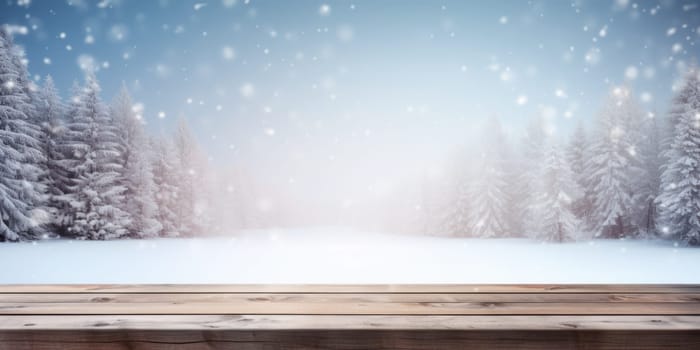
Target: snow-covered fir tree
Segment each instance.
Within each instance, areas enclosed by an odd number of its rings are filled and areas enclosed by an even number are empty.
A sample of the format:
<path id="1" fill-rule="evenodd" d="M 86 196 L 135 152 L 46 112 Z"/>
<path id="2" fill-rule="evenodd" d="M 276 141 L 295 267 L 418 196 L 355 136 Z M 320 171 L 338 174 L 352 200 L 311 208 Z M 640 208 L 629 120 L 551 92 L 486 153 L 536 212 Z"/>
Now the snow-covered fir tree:
<path id="1" fill-rule="evenodd" d="M 177 215 L 180 220 L 180 224 L 178 230 L 182 235 L 188 235 L 188 236 L 205 233 L 209 222 L 207 203 L 205 199 L 206 190 L 206 177 L 205 160 L 200 152 L 199 147 L 187 124 L 184 120 L 180 120 L 176 132 L 174 140 L 176 156 L 180 163 L 178 169 L 176 169 L 179 183 L 178 204 L 176 211 Z"/>
<path id="2" fill-rule="evenodd" d="M 605 106 L 600 114 L 596 137 L 592 143 L 590 156 L 586 172 L 590 177 L 593 202 L 593 210 L 589 218 L 590 227 L 595 230 L 597 235 L 614 238 L 623 237 L 631 231 L 632 219 L 633 195 L 630 175 L 638 170 L 635 147 L 630 142 L 630 138 L 627 127 L 633 119 L 630 114 L 639 113 L 629 91 L 624 88 L 615 88 L 609 97 Z"/>
<path id="3" fill-rule="evenodd" d="M 150 141 L 153 148 L 153 177 L 155 188 L 155 202 L 157 206 L 156 218 L 162 227 L 158 236 L 167 237 L 176 237 L 180 235 L 180 220 L 177 214 L 178 205 L 179 181 L 177 168 L 178 170 L 180 166 L 180 162 L 176 155 L 173 143 L 170 139 L 161 137 Z"/>
<path id="4" fill-rule="evenodd" d="M 508 182 L 508 171 L 506 142 L 499 120 L 491 117 L 483 134 L 482 156 L 478 166 L 479 170 L 469 188 L 469 197 L 472 204 L 469 212 L 470 216 L 471 235 L 484 238 L 502 236 L 510 234 L 508 205 L 510 199 L 507 192 Z"/>
<path id="5" fill-rule="evenodd" d="M 17 78 L 14 85 L 23 91 L 25 95 L 29 97 L 29 103 L 21 105 L 26 116 L 29 124 L 24 131 L 26 135 L 36 139 L 39 143 L 28 143 L 23 145 L 26 155 L 23 166 L 24 170 L 20 177 L 26 183 L 21 194 L 24 201 L 32 208 L 34 224 L 31 230 L 31 236 L 42 236 L 46 231 L 46 227 L 51 219 L 46 206 L 47 202 L 46 189 L 42 180 L 48 172 L 45 161 L 45 157 L 41 144 L 41 134 L 40 125 L 42 120 L 38 114 L 36 106 L 38 105 L 37 88 L 34 82 L 30 79 L 26 65 L 28 61 L 25 57 L 25 51 L 19 46 L 14 44 L 10 35 L 8 35 L 10 58 L 18 73 Z"/>
<path id="6" fill-rule="evenodd" d="M 148 138 L 145 134 L 142 117 L 135 112 L 133 103 L 127 89 L 123 85 L 111 108 L 111 119 L 116 123 L 121 151 L 120 158 L 123 185 L 126 189 L 123 209 L 130 215 L 130 223 L 127 227 L 130 236 L 146 238 L 157 236 L 163 227 L 156 219 L 158 209 L 155 199 L 155 189 L 151 161 L 152 157 Z"/>
<path id="7" fill-rule="evenodd" d="M 692 69 L 687 75 L 685 83 L 673 100 L 672 114 L 669 118 L 675 127 L 672 139 L 666 157 L 666 162 L 661 179 L 661 193 L 658 200 L 660 212 L 660 219 L 663 233 L 691 245 L 700 245 L 700 77 L 697 69 Z"/>
<path id="8" fill-rule="evenodd" d="M 78 239 L 93 239 L 100 240 L 120 238 L 127 235 L 130 222 L 129 214 L 123 211 L 125 187 L 119 183 L 121 169 L 117 127 L 99 98 L 100 88 L 94 73 L 88 72 L 85 85 L 73 99 L 67 113 L 66 129 L 61 140 L 64 157 L 59 162 L 63 170 L 70 173 L 70 179 L 58 199 L 66 203 L 61 207 L 67 211 L 66 218 L 63 222 L 66 226 L 65 233 Z"/>
<path id="9" fill-rule="evenodd" d="M 636 222 L 641 234 L 647 236 L 655 233 L 656 229 L 657 207 L 656 201 L 659 194 L 661 173 L 662 157 L 662 144 L 661 142 L 662 134 L 657 117 L 653 114 L 649 114 L 649 117 L 644 120 L 642 134 L 639 140 L 638 154 L 639 166 L 639 171 L 638 176 L 633 177 L 634 197 L 634 206 Z"/>
<path id="10" fill-rule="evenodd" d="M 530 120 L 526 134 L 521 143 L 521 155 L 517 180 L 513 187 L 517 187 L 517 191 L 514 196 L 514 201 L 517 202 L 516 211 L 513 216 L 517 216 L 519 224 L 519 231 L 526 236 L 530 236 L 534 234 L 539 227 L 534 205 L 537 193 L 538 184 L 542 175 L 542 167 L 538 165 L 543 163 L 545 141 L 546 137 L 544 120 L 539 116 Z"/>
<path id="11" fill-rule="evenodd" d="M 44 157 L 39 140 L 41 136 L 39 128 L 34 124 L 36 113 L 28 84 L 26 67 L 22 64 L 11 37 L 4 28 L 0 28 L 0 240 L 13 241 L 32 238 L 41 232 L 41 225 L 46 215 L 43 215 L 44 189 L 39 179 L 42 173 L 40 165 L 43 161 Z"/>
<path id="12" fill-rule="evenodd" d="M 560 242 L 577 240 L 582 237 L 580 221 L 574 213 L 572 205 L 581 194 L 580 188 L 576 182 L 574 175 L 561 147 L 553 141 L 550 141 L 545 150 L 539 178 L 533 192 L 532 214 L 534 218 L 533 222 L 534 230 L 530 232 L 529 236 L 539 240 Z"/>
<path id="13" fill-rule="evenodd" d="M 643 226 L 642 218 L 638 213 L 638 204 L 637 200 L 647 195 L 639 192 L 643 190 L 639 181 L 647 176 L 643 167 L 643 156 L 641 152 L 641 148 L 646 139 L 647 125 L 646 125 L 648 114 L 643 111 L 633 96 L 632 91 L 628 88 L 620 88 L 620 95 L 623 97 L 618 101 L 620 116 L 620 123 L 624 131 L 621 138 L 626 148 L 628 161 L 627 172 L 627 177 L 633 203 L 630 209 L 629 226 L 624 234 L 628 236 L 641 234 L 640 228 Z"/>
<path id="14" fill-rule="evenodd" d="M 572 135 L 567 148 L 566 155 L 575 179 L 576 183 L 582 191 L 582 195 L 577 198 L 572 205 L 573 211 L 582 222 L 587 222 L 592 212 L 593 198 L 593 192 L 588 171 L 589 170 L 586 165 L 590 156 L 589 151 L 590 145 L 586 130 L 581 122 L 579 121 Z"/>
<path id="15" fill-rule="evenodd" d="M 466 236 L 470 235 L 471 228 L 469 212 L 471 203 L 469 196 L 469 190 L 473 175 L 469 172 L 471 158 L 464 149 L 452 155 L 451 167 L 448 172 L 449 176 L 445 182 L 446 192 L 442 198 L 446 198 L 440 208 L 444 214 L 439 223 L 437 231 L 452 236 Z"/>
<path id="16" fill-rule="evenodd" d="M 471 227 L 469 213 L 470 208 L 469 193 L 468 179 L 464 179 L 463 183 L 455 185 L 455 191 L 453 194 L 452 199 L 446 207 L 445 210 L 446 215 L 442 220 L 438 231 L 450 236 L 466 236 L 470 234 Z"/>
<path id="17" fill-rule="evenodd" d="M 76 162 L 72 141 L 73 135 L 68 128 L 69 118 L 69 111 L 75 108 L 83 91 L 83 89 L 77 81 L 73 81 L 71 89 L 71 96 L 70 103 L 64 106 L 65 107 L 62 125 L 60 131 L 56 136 L 56 153 L 53 161 L 54 165 L 52 173 L 53 177 L 54 188 L 50 190 L 50 205 L 54 210 L 52 224 L 55 233 L 61 236 L 69 236 L 68 229 L 73 221 L 73 214 L 74 210 L 71 207 L 70 193 L 74 192 L 75 170 L 73 167 Z"/>
<path id="18" fill-rule="evenodd" d="M 41 136 L 40 140 L 45 162 L 43 166 L 45 171 L 40 180 L 45 187 L 47 196 L 46 206 L 47 210 L 51 217 L 51 225 L 49 225 L 52 231 L 56 228 L 57 219 L 59 215 L 56 196 L 61 195 L 60 188 L 58 184 L 61 178 L 65 178 L 65 174 L 57 163 L 62 157 L 59 143 L 62 136 L 63 128 L 63 120 L 65 112 L 65 106 L 59 96 L 51 76 L 47 76 L 41 89 L 37 94 L 37 114 L 40 121 L 41 132 Z"/>

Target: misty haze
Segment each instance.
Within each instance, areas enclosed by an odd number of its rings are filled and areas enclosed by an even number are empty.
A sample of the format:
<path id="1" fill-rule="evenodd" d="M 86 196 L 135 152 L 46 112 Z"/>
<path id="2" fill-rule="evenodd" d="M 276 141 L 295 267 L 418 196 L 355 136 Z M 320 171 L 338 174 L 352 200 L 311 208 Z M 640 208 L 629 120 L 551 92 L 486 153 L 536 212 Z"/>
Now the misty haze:
<path id="1" fill-rule="evenodd" d="M 700 283 L 700 276 L 688 267 L 700 262 L 700 55 L 700 6 L 684 1 L 337 1 L 212 0 L 208 1 L 33 1 L 21 0 L 0 4 L 0 249 L 0 264 L 23 268 L 0 273 L 0 283 L 385 283 Z"/>

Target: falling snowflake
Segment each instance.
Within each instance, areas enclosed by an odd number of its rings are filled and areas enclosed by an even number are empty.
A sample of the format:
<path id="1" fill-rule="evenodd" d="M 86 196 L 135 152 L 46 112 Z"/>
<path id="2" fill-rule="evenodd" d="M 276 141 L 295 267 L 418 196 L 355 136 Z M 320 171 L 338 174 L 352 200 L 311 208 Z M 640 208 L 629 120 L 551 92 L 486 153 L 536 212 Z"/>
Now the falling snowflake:
<path id="1" fill-rule="evenodd" d="M 330 5 L 326 4 L 322 4 L 319 8 L 319 10 L 318 11 L 321 16 L 327 16 L 330 14 L 331 10 L 331 9 Z"/>
<path id="2" fill-rule="evenodd" d="M 633 80 L 637 78 L 638 74 L 638 69 L 634 66 L 628 66 L 625 70 L 625 77 L 630 80 Z"/>
<path id="3" fill-rule="evenodd" d="M 235 51 L 232 47 L 228 46 L 224 46 L 221 51 L 223 59 L 226 60 L 230 61 L 235 59 L 236 55 Z"/>
<path id="4" fill-rule="evenodd" d="M 126 26 L 118 24 L 111 27 L 109 33 L 109 38 L 114 41 L 122 41 L 126 39 L 128 32 L 128 30 Z"/>
<path id="5" fill-rule="evenodd" d="M 600 29 L 599 34 L 600 37 L 603 38 L 607 36 L 608 26 L 606 25 Z"/>
<path id="6" fill-rule="evenodd" d="M 253 85 L 249 83 L 244 83 L 246 84 L 242 85 L 239 91 L 242 96 L 246 98 L 250 98 L 254 96 L 255 92 L 255 89 Z"/>
<path id="7" fill-rule="evenodd" d="M 674 43 L 672 47 L 672 52 L 675 53 L 680 53 L 683 49 L 683 48 L 682 44 L 678 43 Z"/>
<path id="8" fill-rule="evenodd" d="M 88 71 L 94 70 L 96 67 L 95 62 L 97 61 L 92 56 L 84 54 L 80 55 L 79 55 L 77 60 L 78 62 L 78 66 L 79 66 L 81 70 Z"/>
<path id="9" fill-rule="evenodd" d="M 601 58 L 601 56 L 600 49 L 596 48 L 590 48 L 586 53 L 584 57 L 585 61 L 590 64 L 594 65 L 600 62 Z"/>

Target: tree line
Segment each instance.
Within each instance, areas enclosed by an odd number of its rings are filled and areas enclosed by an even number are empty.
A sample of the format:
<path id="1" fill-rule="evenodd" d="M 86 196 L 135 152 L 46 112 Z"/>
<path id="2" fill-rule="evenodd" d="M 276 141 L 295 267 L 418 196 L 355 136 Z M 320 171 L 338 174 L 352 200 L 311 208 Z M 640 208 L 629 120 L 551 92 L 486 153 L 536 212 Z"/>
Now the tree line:
<path id="1" fill-rule="evenodd" d="M 0 30 L 0 241 L 29 240 L 56 235 L 78 239 L 102 240 L 129 237 L 135 238 L 189 236 L 207 230 L 211 223 L 207 199 L 201 195 L 207 163 L 186 124 L 182 121 L 173 137 L 150 137 L 145 133 L 143 121 L 134 106 L 125 86 L 109 107 L 101 101 L 99 84 L 93 72 L 88 72 L 83 85 L 74 84 L 70 101 L 63 104 L 50 76 L 45 78 L 40 88 L 29 79 L 22 55 L 5 29 Z"/>
<path id="2" fill-rule="evenodd" d="M 447 185 L 445 200 L 429 201 L 424 207 L 436 208 L 424 215 L 425 231 L 442 233 L 454 236 L 495 237 L 525 236 L 547 241 L 571 241 L 597 237 L 608 238 L 663 237 L 690 245 L 700 245 L 700 76 L 696 67 L 691 67 L 685 76 L 683 85 L 675 92 L 669 112 L 664 116 L 645 111 L 639 106 L 628 87 L 613 88 L 597 117 L 595 124 L 589 133 L 580 122 L 568 140 L 561 140 L 548 132 L 541 117 L 532 121 L 516 152 L 512 150 L 496 117 L 484 128 L 480 152 L 474 157 L 463 157 L 456 162 L 463 165 L 453 172 L 454 180 Z"/>
<path id="3" fill-rule="evenodd" d="M 30 80 L 23 57 L 6 31 L 0 29 L 0 241 L 29 240 L 56 235 L 78 239 L 104 240 L 108 239 L 189 236 L 238 228 L 258 228 L 286 222 L 280 210 L 272 210 L 253 177 L 241 168 L 228 169 L 217 179 L 186 124 L 181 121 L 172 137 L 151 137 L 144 131 L 144 124 L 125 87 L 108 107 L 101 99 L 99 82 L 89 71 L 83 85 L 74 84 L 70 101 L 62 102 L 50 76 L 38 87 Z M 452 181 L 437 187 L 423 186 L 418 225 L 399 210 L 395 220 L 412 225 L 425 233 L 475 237 L 530 237 L 545 241 L 568 241 L 594 238 L 663 237 L 691 245 L 700 245 L 700 77 L 695 66 L 687 72 L 683 85 L 676 91 L 669 112 L 662 116 L 642 110 L 628 87 L 612 88 L 590 131 L 580 124 L 566 141 L 549 132 L 542 117 L 533 119 L 515 152 L 497 118 L 491 118 L 482 133 L 481 145 L 474 156 L 460 156 L 453 162 Z M 385 217 L 395 208 L 376 210 Z M 394 206 L 414 205 L 414 199 Z"/>

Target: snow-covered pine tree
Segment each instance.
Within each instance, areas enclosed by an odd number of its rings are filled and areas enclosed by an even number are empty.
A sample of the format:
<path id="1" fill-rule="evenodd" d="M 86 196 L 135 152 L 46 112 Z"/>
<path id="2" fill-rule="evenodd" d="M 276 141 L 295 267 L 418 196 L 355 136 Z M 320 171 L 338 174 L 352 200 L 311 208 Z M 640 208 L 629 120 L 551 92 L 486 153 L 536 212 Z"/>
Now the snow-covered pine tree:
<path id="1" fill-rule="evenodd" d="M 65 107 L 58 94 L 51 76 L 46 76 L 44 83 L 41 89 L 37 94 L 37 115 L 40 122 L 41 132 L 41 136 L 40 140 L 45 158 L 43 167 L 46 171 L 40 179 L 46 190 L 47 197 L 46 204 L 47 211 L 50 215 L 51 230 L 55 229 L 58 221 L 58 204 L 55 197 L 62 194 L 58 183 L 65 175 L 57 163 L 62 157 L 59 144 L 63 129 L 63 121 L 65 113 Z"/>
<path id="2" fill-rule="evenodd" d="M 43 186 L 39 181 L 42 172 L 40 166 L 44 156 L 39 142 L 40 134 L 39 128 L 33 124 L 36 112 L 32 103 L 26 69 L 17 53 L 10 34 L 2 27 L 0 31 L 0 240 L 13 241 L 32 238 L 41 232 L 40 227 L 44 216 L 43 203 L 45 199 Z"/>
<path id="3" fill-rule="evenodd" d="M 537 194 L 538 185 L 542 176 L 542 164 L 544 156 L 544 150 L 546 135 L 543 117 L 539 116 L 530 121 L 527 128 L 527 132 L 522 141 L 521 150 L 521 155 L 519 165 L 519 175 L 516 184 L 518 190 L 514 196 L 514 201 L 517 202 L 516 213 L 511 213 L 518 218 L 520 233 L 526 236 L 531 236 L 536 235 L 539 228 L 538 217 L 536 214 L 534 206 Z"/>
<path id="4" fill-rule="evenodd" d="M 450 162 L 453 166 L 448 170 L 449 177 L 446 181 L 445 200 L 441 208 L 444 213 L 439 223 L 438 231 L 445 235 L 452 236 L 469 236 L 471 228 L 469 213 L 471 203 L 469 199 L 469 187 L 472 175 L 469 171 L 469 167 L 471 158 L 465 150 L 460 150 L 452 155 L 452 161 Z"/>
<path id="5" fill-rule="evenodd" d="M 700 77 L 697 69 L 692 69 L 687 75 L 685 83 L 674 99 L 670 120 L 675 124 L 675 129 L 670 147 L 667 153 L 667 158 L 661 179 L 661 193 L 658 200 L 663 233 L 691 245 L 700 245 Z"/>
<path id="6" fill-rule="evenodd" d="M 439 231 L 445 235 L 457 237 L 462 236 L 469 236 L 471 228 L 469 218 L 469 203 L 468 198 L 469 194 L 468 189 L 467 179 L 464 179 L 465 182 L 456 185 L 455 191 L 452 195 L 453 197 L 447 205 L 444 217 L 440 223 Z"/>
<path id="7" fill-rule="evenodd" d="M 660 120 L 661 126 L 662 170 L 663 172 L 666 166 L 670 163 L 673 151 L 671 149 L 676 138 L 677 126 L 685 113 L 687 105 L 690 103 L 691 94 L 677 92 L 674 96 L 668 113 Z M 687 70 L 679 91 L 687 87 L 700 71 L 700 69 L 694 62 Z"/>
<path id="8" fill-rule="evenodd" d="M 25 130 L 25 134 L 37 140 L 37 144 L 24 144 L 24 151 L 26 155 L 23 166 L 24 170 L 20 177 L 25 183 L 21 196 L 28 206 L 32 207 L 34 224 L 31 230 L 31 236 L 37 237 L 46 233 L 46 226 L 51 220 L 46 206 L 47 202 L 46 189 L 42 180 L 48 172 L 45 162 L 45 157 L 41 144 L 41 132 L 40 128 L 41 120 L 37 112 L 36 106 L 38 102 L 36 85 L 29 77 L 26 65 L 28 61 L 24 58 L 25 52 L 21 47 L 13 44 L 12 37 L 8 34 L 10 57 L 18 73 L 15 85 L 23 91 L 29 98 L 29 103 L 21 105 L 28 119 L 28 126 Z"/>
<path id="9" fill-rule="evenodd" d="M 636 200 L 645 194 L 640 193 L 641 189 L 638 181 L 646 176 L 642 161 L 643 161 L 640 149 L 645 139 L 646 118 L 648 114 L 644 112 L 634 98 L 632 92 L 627 88 L 621 88 L 621 94 L 623 98 L 618 102 L 620 115 L 620 122 L 624 131 L 622 139 L 627 151 L 626 156 L 628 160 L 627 173 L 627 182 L 629 183 L 630 193 L 633 203 L 630 209 L 629 222 L 625 235 L 630 236 L 640 234 L 643 223 L 637 211 L 638 207 Z"/>
<path id="10" fill-rule="evenodd" d="M 128 234 L 127 228 L 131 222 L 127 212 L 123 212 L 125 187 L 119 183 L 121 167 L 119 163 L 120 154 L 116 126 L 105 109 L 99 97 L 100 88 L 94 73 L 88 72 L 85 85 L 73 99 L 68 110 L 66 126 L 61 145 L 65 156 L 59 162 L 64 171 L 69 172 L 71 176 L 64 189 L 64 194 L 57 198 L 65 204 L 61 206 L 66 212 L 67 220 L 65 220 L 67 234 L 78 239 L 87 239 L 102 240 L 120 238 Z"/>
<path id="11" fill-rule="evenodd" d="M 71 205 L 71 194 L 74 190 L 74 184 L 77 173 L 74 167 L 76 163 L 76 157 L 73 147 L 73 138 L 81 135 L 78 134 L 74 135 L 68 127 L 71 118 L 69 113 L 75 110 L 80 100 L 80 96 L 84 91 L 77 81 L 73 81 L 70 94 L 70 101 L 65 107 L 63 121 L 60 133 L 57 134 L 56 147 L 57 152 L 55 156 L 53 173 L 54 177 L 53 181 L 54 185 L 50 199 L 50 206 L 54 208 L 53 219 L 53 226 L 57 234 L 61 236 L 70 236 L 68 229 L 72 223 L 74 211 Z"/>
<path id="12" fill-rule="evenodd" d="M 589 152 L 590 144 L 583 124 L 579 121 L 570 139 L 566 153 L 567 158 L 574 176 L 575 181 L 581 190 L 582 195 L 577 198 L 572 205 L 573 210 L 577 217 L 584 222 L 588 222 L 590 216 L 592 212 L 593 200 L 593 191 L 590 180 L 593 177 L 588 174 L 587 164 L 589 157 Z"/>
<path id="13" fill-rule="evenodd" d="M 205 233 L 209 220 L 207 211 L 208 209 L 205 197 L 206 192 L 206 177 L 205 160 L 202 155 L 198 145 L 187 124 L 184 120 L 179 120 L 178 127 L 174 139 L 176 154 L 180 162 L 178 171 L 179 175 L 179 187 L 178 206 L 176 212 L 180 221 L 179 232 L 183 235 L 191 236 Z"/>
<path id="14" fill-rule="evenodd" d="M 176 155 L 174 146 L 171 140 L 162 137 L 157 139 L 153 139 L 151 143 L 154 150 L 153 155 L 153 177 L 155 188 L 155 202 L 157 206 L 156 218 L 161 225 L 159 236 L 164 237 L 176 237 L 180 235 L 180 219 L 177 215 L 177 211 L 179 204 L 179 172 L 180 162 Z"/>
<path id="15" fill-rule="evenodd" d="M 630 135 L 627 128 L 633 119 L 629 115 L 638 112 L 631 96 L 630 91 L 624 88 L 615 88 L 608 100 L 600 115 L 598 125 L 598 134 L 591 146 L 591 151 L 586 173 L 590 176 L 593 201 L 593 210 L 589 219 L 591 228 L 597 231 L 596 235 L 605 237 L 616 238 L 622 237 L 629 233 L 632 222 L 633 195 L 630 175 L 638 171 L 635 146 L 630 143 Z"/>
<path id="16" fill-rule="evenodd" d="M 158 209 L 155 199 L 155 187 L 151 161 L 152 157 L 148 139 L 144 132 L 142 118 L 136 113 L 128 90 L 123 85 L 111 108 L 111 118 L 118 127 L 118 137 L 121 148 L 120 160 L 123 185 L 126 189 L 125 193 L 124 208 L 131 218 L 130 223 L 127 227 L 130 236 L 144 238 L 157 236 L 163 227 L 156 219 Z"/>
<path id="17" fill-rule="evenodd" d="M 662 175 L 666 170 L 667 166 L 671 163 L 674 155 L 672 149 L 672 144 L 674 143 L 675 139 L 676 128 L 681 115 L 684 113 L 684 107 L 688 102 L 687 97 L 677 93 L 674 95 L 668 112 L 664 115 L 659 115 L 660 133 L 660 146 L 661 150 L 660 159 L 661 165 L 659 171 Z M 694 65 L 687 71 L 690 72 L 697 69 Z M 685 83 L 690 78 L 686 78 Z M 661 193 L 661 187 L 659 191 Z M 657 200 L 657 205 L 659 204 Z M 659 218 L 657 214 L 657 219 Z"/>
<path id="18" fill-rule="evenodd" d="M 581 196 L 581 191 L 563 151 L 554 141 L 550 139 L 550 143 L 546 146 L 540 174 L 536 185 L 533 189 L 533 213 L 535 218 L 533 225 L 535 229 L 529 236 L 540 240 L 560 242 L 577 240 L 581 238 L 581 226 L 580 221 L 573 212 L 572 204 Z"/>
<path id="19" fill-rule="evenodd" d="M 659 126 L 658 118 L 654 114 L 650 114 L 650 116 L 644 120 L 643 127 L 643 131 L 639 141 L 638 158 L 640 166 L 639 176 L 633 177 L 635 211 L 634 215 L 641 234 L 646 236 L 656 233 L 656 228 L 657 206 L 656 201 L 659 194 L 661 174 L 661 166 L 662 162 L 661 153 L 661 130 Z"/>
<path id="20" fill-rule="evenodd" d="M 482 153 L 477 174 L 469 189 L 469 197 L 472 204 L 469 212 L 470 216 L 471 235 L 484 238 L 508 235 L 510 227 L 508 220 L 508 205 L 510 199 L 507 192 L 508 180 L 507 155 L 507 144 L 499 121 L 495 117 L 490 119 L 484 132 Z"/>

